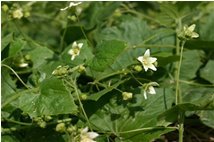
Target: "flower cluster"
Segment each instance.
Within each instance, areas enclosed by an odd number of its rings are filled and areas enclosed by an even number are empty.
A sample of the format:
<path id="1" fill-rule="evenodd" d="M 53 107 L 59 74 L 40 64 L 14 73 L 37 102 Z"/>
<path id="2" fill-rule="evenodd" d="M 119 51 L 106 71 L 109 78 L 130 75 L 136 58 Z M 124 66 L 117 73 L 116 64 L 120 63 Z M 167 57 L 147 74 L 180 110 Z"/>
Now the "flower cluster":
<path id="1" fill-rule="evenodd" d="M 31 6 L 30 2 L 25 5 L 21 6 L 17 3 L 15 3 L 10 7 L 7 6 L 9 5 L 3 4 L 2 8 L 3 12 L 8 13 L 9 18 L 18 19 L 22 19 L 24 17 L 26 18 L 30 16 Z"/>
<path id="2" fill-rule="evenodd" d="M 157 58 L 153 57 L 150 56 L 150 51 L 151 50 L 147 49 L 144 54 L 143 56 L 140 56 L 136 59 L 141 62 L 145 71 L 147 72 L 149 68 L 150 69 L 154 71 L 158 70 L 156 68 Z M 151 82 L 151 83 L 146 84 L 144 88 L 144 98 L 147 99 L 147 93 L 152 94 L 156 94 L 156 92 L 153 86 L 157 86 L 159 85 L 155 82 Z"/>

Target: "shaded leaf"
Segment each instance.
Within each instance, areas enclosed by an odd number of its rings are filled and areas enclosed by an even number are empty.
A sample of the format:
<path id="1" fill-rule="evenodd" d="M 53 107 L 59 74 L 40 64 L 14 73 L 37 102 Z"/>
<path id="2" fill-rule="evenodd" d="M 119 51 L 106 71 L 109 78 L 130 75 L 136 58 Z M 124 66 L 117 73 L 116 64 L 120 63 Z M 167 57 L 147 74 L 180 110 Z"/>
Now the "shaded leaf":
<path id="1" fill-rule="evenodd" d="M 115 40 L 110 40 L 108 41 L 103 41 L 97 45 L 95 53 L 95 56 L 92 61 L 89 65 L 91 69 L 98 71 L 103 71 L 115 62 L 116 58 L 121 54 L 126 47 L 126 44 L 124 42 Z"/>
<path id="2" fill-rule="evenodd" d="M 52 79 L 47 79 L 42 82 L 40 88 L 39 92 L 32 91 L 28 93 L 23 93 L 20 98 L 19 98 L 17 103 L 18 107 L 24 111 L 24 112 L 29 114 L 31 117 L 35 117 L 45 115 L 49 115 L 68 114 L 73 114 L 77 112 L 77 107 L 74 102 L 74 100 L 70 93 L 66 89 L 61 80 L 54 78 L 50 78 Z"/>
<path id="3" fill-rule="evenodd" d="M 209 60 L 205 67 L 200 70 L 200 73 L 201 77 L 207 80 L 213 84 L 214 84 L 214 75 L 213 71 L 214 67 L 214 61 L 213 60 Z"/>
<path id="4" fill-rule="evenodd" d="M 159 114 L 167 109 L 166 106 L 170 107 L 172 102 L 172 94 L 171 96 L 172 91 L 167 89 L 164 94 L 164 89 L 157 89 L 157 94 L 155 95 L 148 96 L 148 100 L 144 100 L 143 94 L 134 94 L 134 96 L 133 100 L 129 102 L 123 101 L 120 99 L 115 100 L 115 97 L 111 98 L 109 103 L 105 105 L 94 113 L 90 118 L 90 122 L 98 129 L 104 131 L 109 131 L 115 134 L 121 138 L 122 139 L 128 139 L 131 141 L 144 141 L 142 140 L 148 141 L 168 131 L 164 131 L 164 128 L 160 131 L 145 132 L 135 133 L 134 135 L 130 133 L 124 134 L 122 134 L 123 132 L 130 131 L 137 129 L 152 127 L 155 127 L 159 125 L 165 126 L 167 124 L 161 123 L 163 124 L 159 124 L 157 120 L 157 117 Z M 106 99 L 105 97 L 100 99 L 97 103 L 101 102 Z M 164 100 L 163 93 L 166 97 L 165 104 L 164 106 Z M 118 96 L 120 94 L 113 93 L 113 94 Z M 119 98 L 121 97 L 116 97 Z"/>
<path id="5" fill-rule="evenodd" d="M 191 50 L 183 52 L 183 58 L 181 67 L 180 78 L 183 79 L 187 79 L 185 80 L 192 79 L 195 77 L 196 77 L 196 73 L 199 68 L 202 64 L 201 59 L 202 54 L 203 56 L 203 52 L 201 51 L 194 50 Z M 193 63 L 194 61 L 194 65 Z"/>

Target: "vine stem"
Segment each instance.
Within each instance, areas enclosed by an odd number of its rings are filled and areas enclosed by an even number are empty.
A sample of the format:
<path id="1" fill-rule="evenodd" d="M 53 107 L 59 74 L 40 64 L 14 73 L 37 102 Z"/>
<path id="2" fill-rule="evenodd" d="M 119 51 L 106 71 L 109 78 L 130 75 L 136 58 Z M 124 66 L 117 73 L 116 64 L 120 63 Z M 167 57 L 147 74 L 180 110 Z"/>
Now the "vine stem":
<path id="1" fill-rule="evenodd" d="M 87 122 L 90 130 L 92 131 L 92 130 L 89 120 L 85 111 L 83 105 L 79 96 L 79 94 L 76 83 L 75 84 L 76 81 L 72 79 L 72 84 L 66 80 L 65 80 L 69 85 L 73 87 L 78 100 L 80 107 Z"/>
<path id="2" fill-rule="evenodd" d="M 176 78 L 176 104 L 178 104 L 182 102 L 182 100 L 179 89 L 180 87 L 180 82 L 179 84 L 180 77 L 180 73 L 182 61 L 183 55 L 183 50 L 185 42 L 182 42 L 181 45 L 180 57 L 177 69 Z"/>
<path id="3" fill-rule="evenodd" d="M 27 89 L 29 89 L 31 88 L 27 86 L 19 76 L 11 67 L 5 64 L 3 64 L 1 65 L 11 70 L 19 80 Z"/>
<path id="4" fill-rule="evenodd" d="M 175 104 L 177 105 L 181 103 L 182 103 L 182 97 L 180 91 L 180 81 L 179 83 L 180 77 L 180 73 L 182 61 L 183 55 L 183 50 L 185 42 L 185 39 L 183 42 L 183 40 L 181 41 L 176 35 L 176 55 L 179 55 L 180 57 L 179 61 L 176 65 L 176 70 L 175 75 L 176 83 L 175 100 Z M 178 117 L 178 126 L 179 138 L 179 142 L 183 142 L 184 125 L 184 112 L 179 112 Z M 181 29 L 182 27 L 182 22 L 180 18 L 179 18 L 177 22 L 178 23 L 178 27 L 176 29 L 177 34 Z"/>

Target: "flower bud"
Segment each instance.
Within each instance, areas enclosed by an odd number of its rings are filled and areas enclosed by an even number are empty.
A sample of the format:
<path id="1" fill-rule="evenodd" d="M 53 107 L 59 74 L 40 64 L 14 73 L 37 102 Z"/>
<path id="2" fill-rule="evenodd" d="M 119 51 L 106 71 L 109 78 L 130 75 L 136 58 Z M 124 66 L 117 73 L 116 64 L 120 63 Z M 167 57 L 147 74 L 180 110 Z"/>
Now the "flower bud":
<path id="1" fill-rule="evenodd" d="M 2 7 L 2 9 L 5 13 L 6 12 L 10 9 L 9 8 L 5 3 Z"/>
<path id="2" fill-rule="evenodd" d="M 52 73 L 52 75 L 57 76 L 66 76 L 69 72 L 69 66 L 61 66 L 61 65 L 57 67 Z"/>
<path id="3" fill-rule="evenodd" d="M 45 128 L 46 126 L 46 122 L 45 121 L 42 121 L 38 122 L 38 124 L 41 128 Z"/>
<path id="4" fill-rule="evenodd" d="M 57 123 L 56 130 L 58 132 L 65 132 L 66 129 L 65 124 L 66 123 L 59 123 L 58 125 Z"/>
<path id="5" fill-rule="evenodd" d="M 123 99 L 124 100 L 128 100 L 132 98 L 133 96 L 134 95 L 130 92 L 124 92 L 122 93 Z"/>
<path id="6" fill-rule="evenodd" d="M 30 12 L 26 11 L 25 13 L 24 11 L 24 17 L 29 17 L 30 16 Z"/>
<path id="7" fill-rule="evenodd" d="M 78 69 L 78 72 L 81 73 L 85 72 L 86 70 L 84 66 L 82 65 L 80 65 Z"/>
<path id="8" fill-rule="evenodd" d="M 76 126 L 69 126 L 67 129 L 68 132 L 72 133 L 76 131 L 77 130 Z"/>
<path id="9" fill-rule="evenodd" d="M 44 120 L 47 121 L 53 120 L 52 119 L 52 117 L 50 116 L 44 116 Z"/>
<path id="10" fill-rule="evenodd" d="M 134 65 L 134 70 L 138 72 L 141 72 L 142 70 L 142 66 L 138 65 L 136 65 L 135 67 Z"/>
<path id="11" fill-rule="evenodd" d="M 87 94 L 82 93 L 81 95 L 80 93 L 80 99 L 83 100 L 87 100 L 87 96 L 88 98 Z"/>

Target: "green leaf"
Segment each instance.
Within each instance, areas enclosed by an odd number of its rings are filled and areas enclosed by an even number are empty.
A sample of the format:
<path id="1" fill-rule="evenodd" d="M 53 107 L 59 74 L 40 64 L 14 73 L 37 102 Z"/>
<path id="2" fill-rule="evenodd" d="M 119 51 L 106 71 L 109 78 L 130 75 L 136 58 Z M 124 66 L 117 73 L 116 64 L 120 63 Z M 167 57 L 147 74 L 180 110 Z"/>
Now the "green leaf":
<path id="1" fill-rule="evenodd" d="M 9 45 L 8 47 L 7 45 L 4 49 L 3 51 L 2 49 L 3 58 L 7 58 L 12 57 L 16 55 L 26 46 L 26 41 L 23 40 L 19 38 L 15 39 L 17 40 L 10 41 L 10 47 Z M 9 44 L 8 42 L 9 42 L 9 41 L 6 41 L 7 42 L 2 44 Z M 4 37 L 7 38 L 12 38 L 10 37 Z M 8 40 L 10 39 L 5 39 Z"/>
<path id="2" fill-rule="evenodd" d="M 115 61 L 117 57 L 121 54 L 126 47 L 126 44 L 124 42 L 115 40 L 110 40 L 108 41 L 103 41 L 97 45 L 95 53 L 95 56 L 92 61 L 89 65 L 91 69 L 98 71 L 103 71 L 107 68 L 111 66 Z"/>
<path id="3" fill-rule="evenodd" d="M 144 46 L 142 47 L 146 48 L 148 43 L 152 48 L 154 43 L 159 50 L 164 50 L 158 46 L 163 45 L 160 47 L 164 47 L 164 45 L 173 45 L 175 42 L 175 34 L 174 30 L 164 28 L 156 29 L 152 29 L 148 26 L 147 22 L 142 20 L 138 18 L 128 16 L 124 16 L 120 23 L 118 25 L 110 27 L 105 28 L 100 31 L 97 32 L 95 36 L 97 42 L 103 39 L 113 40 L 114 39 L 118 40 L 125 41 L 129 44 L 127 45 L 136 46 Z"/>
<path id="4" fill-rule="evenodd" d="M 200 73 L 201 77 L 207 80 L 213 84 L 214 84 L 214 76 L 213 71 L 214 67 L 213 69 L 214 65 L 214 61 L 213 60 L 209 60 L 205 67 L 200 70 Z"/>
<path id="5" fill-rule="evenodd" d="M 205 110 L 207 111 L 202 111 L 198 112 L 198 117 L 199 115 L 201 122 L 202 120 L 202 123 L 214 129 L 214 120 L 213 122 L 214 118 L 214 110 Z"/>
<path id="6" fill-rule="evenodd" d="M 189 80 L 190 79 L 194 79 L 192 78 L 196 77 L 196 73 L 199 68 L 202 64 L 201 59 L 202 54 L 203 56 L 203 51 L 191 50 L 183 52 L 183 58 L 181 67 L 180 78 L 183 79 Z"/>
<path id="7" fill-rule="evenodd" d="M 88 8 L 86 9 L 85 13 L 88 13 L 81 19 L 84 19 L 84 24 L 85 22 L 84 26 L 86 29 L 90 29 L 95 27 L 94 26 L 98 25 L 108 18 L 111 14 L 112 15 L 115 10 L 119 7 L 121 2 L 92 2 Z"/>
<path id="8" fill-rule="evenodd" d="M 20 142 L 15 136 L 11 135 L 2 135 L 1 137 L 1 141 L 6 142 Z"/>
<path id="9" fill-rule="evenodd" d="M 187 41 L 185 44 L 185 48 L 192 49 L 201 49 L 202 50 L 207 49 L 211 50 L 214 49 L 214 45 L 213 47 L 214 43 L 214 41 L 199 40 L 189 40 L 191 41 Z"/>
<path id="10" fill-rule="evenodd" d="M 16 92 L 16 84 L 14 80 L 11 79 L 13 78 L 11 78 L 9 69 L 8 69 L 4 67 L 2 67 L 1 70 L 1 77 L 2 75 L 1 80 L 1 98 L 2 100 L 0 101 L 4 102 L 8 99 L 6 98 L 12 97 L 10 96 Z"/>
<path id="11" fill-rule="evenodd" d="M 181 103 L 183 104 L 179 104 L 175 106 L 163 113 L 159 116 L 159 120 L 163 120 L 164 121 L 173 123 L 173 122 L 177 121 L 178 117 L 179 117 L 180 113 L 184 113 L 188 111 L 206 110 L 210 110 L 214 109 L 212 107 L 210 108 L 205 105 L 206 106 L 201 106 L 191 103 Z"/>
<path id="12" fill-rule="evenodd" d="M 3 51 L 7 45 L 11 42 L 12 42 L 13 38 L 13 33 L 11 33 L 2 38 L 1 47 L 1 51 Z"/>
<path id="13" fill-rule="evenodd" d="M 123 138 L 121 139 L 117 139 L 118 142 L 120 142 L 122 140 L 124 142 L 150 142 L 156 139 L 157 138 L 158 138 L 162 135 L 169 132 L 176 130 L 175 128 L 159 127 L 155 127 L 151 128 L 150 130 L 150 128 L 143 130 L 144 129 L 140 130 L 141 129 L 137 130 L 139 131 L 129 132 L 128 136 L 127 134 L 123 134 L 123 133 L 119 136 Z"/>
<path id="14" fill-rule="evenodd" d="M 134 135 L 130 132 L 131 133 L 121 134 L 127 131 L 134 131 L 139 129 L 155 127 L 160 126 L 166 126 L 166 123 L 159 124 L 157 120 L 157 116 L 171 106 L 172 100 L 173 100 L 172 91 L 168 89 L 165 90 L 160 88 L 161 89 L 157 89 L 157 94 L 148 96 L 146 101 L 143 96 L 143 92 L 134 94 L 134 98 L 128 102 L 122 100 L 122 97 L 119 97 L 120 94 L 112 92 L 111 96 L 115 96 L 110 100 L 110 102 L 101 107 L 94 113 L 93 113 L 89 119 L 92 124 L 98 129 L 102 131 L 109 131 L 115 134 L 122 139 L 128 139 L 133 142 L 138 141 L 148 141 L 153 139 L 162 134 L 163 134 L 169 131 L 164 131 L 164 128 L 160 130 L 156 131 L 148 132 L 147 131 L 138 133 L 140 135 Z M 103 103 L 108 98 L 102 97 L 95 105 L 99 105 L 99 103 Z M 164 94 L 166 98 L 164 101 Z M 92 105 L 94 104 L 89 104 Z"/>
<path id="15" fill-rule="evenodd" d="M 9 53 L 9 57 L 11 57 L 15 55 L 23 49 L 26 44 L 26 41 L 25 41 L 21 39 L 18 39 L 12 42 L 11 43 Z"/>
<path id="16" fill-rule="evenodd" d="M 106 28 L 100 32 L 96 34 L 96 40 L 99 41 L 103 39 L 112 40 L 114 39 L 119 40 L 125 41 L 132 45 L 140 44 L 141 43 L 145 40 L 150 36 L 152 31 L 150 29 L 147 25 L 145 21 L 143 21 L 138 18 L 126 17 L 128 18 L 124 18 L 124 19 L 117 27 L 113 26 L 113 27 Z"/>
<path id="17" fill-rule="evenodd" d="M 160 22 L 161 23 L 164 25 L 169 26 L 173 26 L 174 23 L 175 25 L 175 18 L 176 20 L 179 16 L 178 7 L 176 5 L 168 4 L 161 4 L 160 7 L 160 11 L 161 11 L 158 16 L 157 18 Z"/>
<path id="18" fill-rule="evenodd" d="M 53 51 L 49 49 L 46 47 L 36 46 L 34 49 L 29 52 L 28 52 L 30 56 L 32 61 L 33 61 L 33 68 L 36 69 L 43 64 L 44 65 L 52 60 L 50 59 L 53 59 L 53 55 L 54 55 Z"/>
<path id="19" fill-rule="evenodd" d="M 18 100 L 17 103 L 18 107 L 24 111 L 24 112 L 29 114 L 31 117 L 35 117 L 45 115 L 49 115 L 68 114 L 73 114 L 77 112 L 77 107 L 74 102 L 73 98 L 67 89 L 66 89 L 61 80 L 54 78 L 49 78 L 51 79 L 47 79 L 42 82 L 40 87 L 39 92 L 32 91 L 28 93 L 24 92 Z"/>
<path id="20" fill-rule="evenodd" d="M 212 11 L 210 15 L 205 17 L 204 19 L 203 17 L 203 21 L 207 21 L 205 22 L 201 22 L 199 26 L 199 33 L 200 37 L 199 38 L 203 40 L 209 41 L 213 41 L 214 37 L 214 31 L 213 27 L 214 23 L 214 14 Z"/>
<path id="21" fill-rule="evenodd" d="M 158 54 L 154 54 L 154 56 L 158 58 L 158 66 L 165 66 L 170 63 L 174 62 L 179 61 L 179 56 L 174 55 L 173 57 L 171 54 L 172 53 L 162 52 Z"/>

